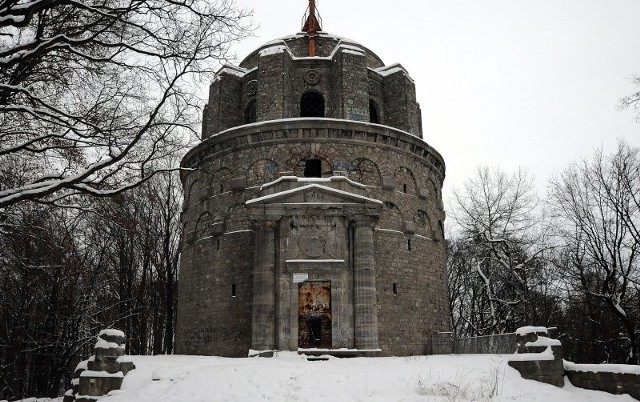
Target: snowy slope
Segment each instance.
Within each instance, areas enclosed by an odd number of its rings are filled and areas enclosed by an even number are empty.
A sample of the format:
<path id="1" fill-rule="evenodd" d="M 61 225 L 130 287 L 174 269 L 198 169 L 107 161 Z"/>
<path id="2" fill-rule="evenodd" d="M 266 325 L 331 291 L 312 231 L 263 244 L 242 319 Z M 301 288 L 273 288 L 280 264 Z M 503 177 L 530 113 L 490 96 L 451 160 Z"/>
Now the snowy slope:
<path id="1" fill-rule="evenodd" d="M 577 389 L 567 382 L 563 389 L 524 379 L 505 363 L 508 356 L 488 355 L 430 356 L 409 357 L 336 359 L 312 362 L 295 354 L 281 352 L 274 358 L 231 359 L 216 357 L 188 356 L 132 356 L 137 368 L 126 376 L 122 389 L 103 399 L 106 402 L 138 402 L 289 401 L 381 401 L 538 401 L 551 402 L 574 401 L 579 402 L 634 401 L 629 395 L 614 396 L 606 393 Z"/>

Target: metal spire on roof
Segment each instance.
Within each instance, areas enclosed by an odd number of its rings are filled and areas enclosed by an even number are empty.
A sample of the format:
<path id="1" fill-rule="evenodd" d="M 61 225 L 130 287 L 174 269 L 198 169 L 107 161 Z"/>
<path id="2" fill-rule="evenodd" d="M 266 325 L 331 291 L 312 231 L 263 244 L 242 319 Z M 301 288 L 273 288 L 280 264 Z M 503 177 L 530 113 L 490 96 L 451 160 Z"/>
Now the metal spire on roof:
<path id="1" fill-rule="evenodd" d="M 307 35 L 309 38 L 309 56 L 313 58 L 316 54 L 315 49 L 315 39 L 317 32 L 322 30 L 321 25 L 321 18 L 317 11 L 316 6 L 316 0 L 309 0 L 309 5 L 303 19 L 304 21 L 302 31 L 307 33 Z"/>

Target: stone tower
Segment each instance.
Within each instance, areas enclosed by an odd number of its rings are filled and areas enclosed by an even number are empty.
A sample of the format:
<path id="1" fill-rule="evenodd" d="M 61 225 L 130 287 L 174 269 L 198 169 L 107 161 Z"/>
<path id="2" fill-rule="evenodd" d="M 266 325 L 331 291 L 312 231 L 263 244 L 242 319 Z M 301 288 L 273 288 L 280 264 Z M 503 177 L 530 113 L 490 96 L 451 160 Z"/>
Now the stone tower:
<path id="1" fill-rule="evenodd" d="M 323 32 L 312 0 L 302 33 L 269 42 L 251 53 L 237 66 L 228 65 L 220 69 L 211 87 L 203 116 L 202 142 L 184 156 L 182 179 L 185 194 L 176 342 L 176 353 L 247 357 L 248 351 L 330 349 L 338 355 L 340 349 L 363 355 L 410 355 L 430 353 L 430 335 L 449 329 L 441 189 L 446 171 L 442 156 L 422 140 L 421 116 L 413 80 L 400 64 L 388 65 L 362 44 Z"/>

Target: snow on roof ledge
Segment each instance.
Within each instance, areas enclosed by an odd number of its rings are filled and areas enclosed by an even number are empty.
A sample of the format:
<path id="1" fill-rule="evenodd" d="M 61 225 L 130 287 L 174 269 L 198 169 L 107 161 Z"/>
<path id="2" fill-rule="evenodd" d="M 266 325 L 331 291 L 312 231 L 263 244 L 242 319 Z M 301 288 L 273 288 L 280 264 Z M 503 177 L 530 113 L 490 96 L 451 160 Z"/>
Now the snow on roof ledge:
<path id="1" fill-rule="evenodd" d="M 547 347 L 544 351 L 537 353 L 526 353 L 510 355 L 508 359 L 510 361 L 532 361 L 551 360 L 555 360 L 555 356 L 553 351 L 551 347 Z"/>
<path id="2" fill-rule="evenodd" d="M 538 326 L 524 326 L 526 327 L 521 327 L 516 330 L 516 335 L 518 335 L 522 336 L 531 333 L 541 333 L 548 334 L 547 329 L 546 327 Z"/>
<path id="3" fill-rule="evenodd" d="M 408 72 L 401 64 L 397 63 L 377 68 L 372 70 L 383 76 L 387 76 L 398 72 L 404 72 L 409 78 L 409 74 Z"/>
<path id="4" fill-rule="evenodd" d="M 241 78 L 245 76 L 248 70 L 244 68 L 232 65 L 233 64 L 224 64 L 216 73 L 216 77 L 220 76 L 219 75 L 224 73 L 236 76 Z"/>
<path id="5" fill-rule="evenodd" d="M 273 186 L 274 186 L 282 182 L 292 182 L 315 183 L 325 183 L 345 181 L 352 185 L 356 187 L 362 188 L 366 188 L 368 186 L 354 181 L 345 176 L 333 176 L 326 178 L 313 178 L 309 177 L 287 176 L 281 176 L 275 180 L 264 184 L 260 187 L 260 191 Z"/>
<path id="6" fill-rule="evenodd" d="M 336 194 L 352 197 L 359 200 L 359 202 L 377 204 L 381 206 L 384 204 L 382 201 L 357 194 L 352 193 L 331 187 L 322 186 L 322 185 L 314 183 L 308 183 L 302 186 L 267 195 L 246 201 L 244 205 L 250 205 L 259 203 L 265 201 L 271 200 L 278 197 L 294 194 L 295 193 L 304 191 L 311 188 L 320 189 Z M 338 205 L 334 203 L 328 203 L 332 205 Z M 284 177 L 290 177 L 289 175 Z M 308 204 L 314 204 L 313 202 Z"/>

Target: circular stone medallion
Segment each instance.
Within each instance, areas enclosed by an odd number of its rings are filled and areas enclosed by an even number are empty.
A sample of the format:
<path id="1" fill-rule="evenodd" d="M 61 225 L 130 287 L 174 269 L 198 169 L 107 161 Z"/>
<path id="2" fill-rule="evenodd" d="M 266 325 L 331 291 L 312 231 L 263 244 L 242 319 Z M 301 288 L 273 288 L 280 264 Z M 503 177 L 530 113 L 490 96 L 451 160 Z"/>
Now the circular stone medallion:
<path id="1" fill-rule="evenodd" d="M 256 94 L 257 92 L 257 82 L 256 80 L 252 80 L 247 84 L 246 91 L 247 95 L 251 96 Z"/>
<path id="2" fill-rule="evenodd" d="M 315 85 L 319 82 L 320 78 L 320 74 L 315 70 L 314 69 L 310 69 L 305 72 L 304 76 L 304 80 L 307 84 L 311 85 Z"/>

